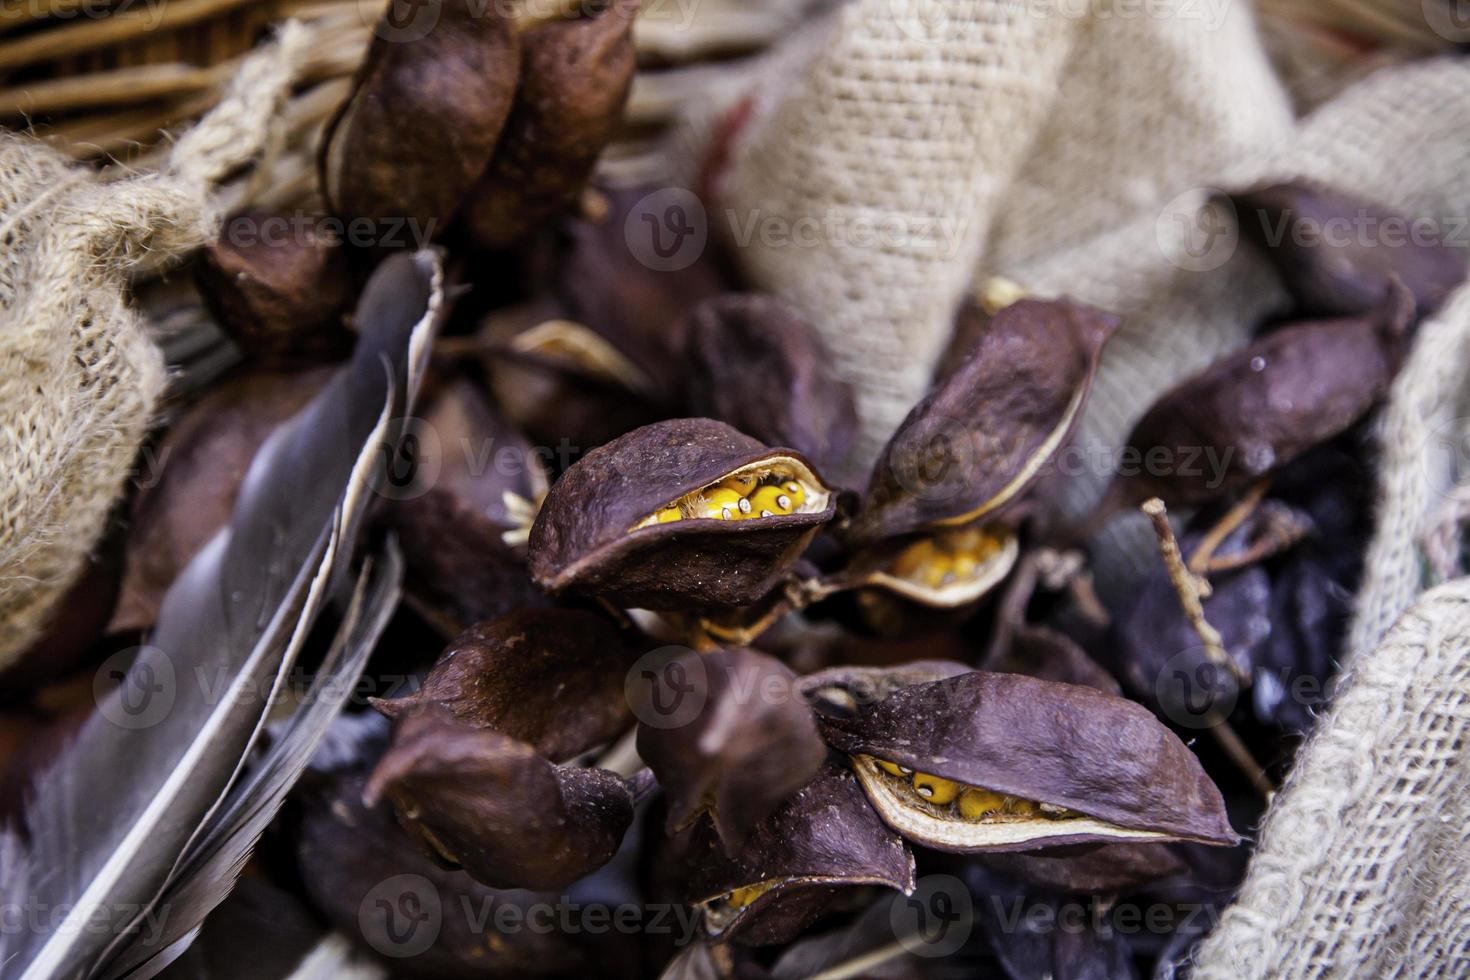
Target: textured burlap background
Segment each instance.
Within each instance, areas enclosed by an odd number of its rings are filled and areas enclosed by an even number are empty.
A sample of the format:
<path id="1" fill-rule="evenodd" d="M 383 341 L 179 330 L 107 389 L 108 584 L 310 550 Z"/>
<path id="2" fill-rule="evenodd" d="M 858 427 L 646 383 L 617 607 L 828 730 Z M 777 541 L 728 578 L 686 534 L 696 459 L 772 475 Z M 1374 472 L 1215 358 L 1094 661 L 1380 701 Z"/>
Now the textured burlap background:
<path id="1" fill-rule="evenodd" d="M 1084 4 L 1055 0 L 854 0 L 745 80 L 755 108 L 718 183 L 714 214 L 736 223 L 779 218 L 830 231 L 817 242 L 751 238 L 739 254 L 749 274 L 804 307 L 825 332 L 839 371 L 860 387 L 865 451 L 872 455 L 922 392 L 960 297 L 986 275 L 1003 273 L 1039 295 L 1064 293 L 1125 314 L 1125 324 L 1108 348 L 1078 441 L 1086 464 L 1055 484 L 1064 514 L 1081 516 L 1099 499 L 1114 451 L 1136 418 L 1165 387 L 1241 342 L 1258 319 L 1287 307 L 1282 286 L 1257 255 L 1235 241 L 1233 215 L 1200 208 L 1211 190 L 1270 177 L 1310 176 L 1455 229 L 1470 210 L 1470 63 L 1447 58 L 1385 69 L 1299 121 L 1264 55 L 1246 3 Z M 1382 420 L 1382 502 L 1340 693 L 1271 810 L 1258 854 L 1237 905 L 1197 956 L 1203 977 L 1467 974 L 1466 726 L 1470 723 L 1470 584 L 1437 590 L 1381 640 L 1425 586 L 1423 538 L 1446 513 L 1446 491 L 1461 478 L 1470 305 L 1467 291 L 1427 323 Z M 1128 582 L 1127 521 L 1098 550 L 1104 587 Z M 911 231 L 871 245 L 846 232 L 859 221 Z M 709 125 L 695 120 L 691 142 Z"/>
<path id="2" fill-rule="evenodd" d="M 217 108 L 177 142 L 163 171 L 103 182 L 32 137 L 0 134 L 0 474 L 0 668 L 25 649 L 55 616 L 66 614 L 55 605 L 85 563 L 134 460 L 165 379 L 164 362 L 126 298 L 128 276 L 140 263 L 165 261 L 205 242 L 219 221 L 208 196 L 211 185 L 251 159 L 269 133 L 296 66 L 308 49 L 304 30 L 289 24 L 275 43 L 248 61 Z"/>

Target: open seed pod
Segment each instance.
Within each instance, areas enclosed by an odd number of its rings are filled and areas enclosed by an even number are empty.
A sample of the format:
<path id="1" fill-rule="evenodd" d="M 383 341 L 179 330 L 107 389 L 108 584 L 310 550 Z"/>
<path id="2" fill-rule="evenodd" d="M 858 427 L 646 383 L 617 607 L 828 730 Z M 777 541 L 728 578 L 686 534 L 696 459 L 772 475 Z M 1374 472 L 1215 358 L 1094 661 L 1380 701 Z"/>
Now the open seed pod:
<path id="1" fill-rule="evenodd" d="M 607 0 L 599 5 L 588 5 L 585 17 L 547 22 L 530 30 L 522 38 L 523 63 L 520 88 L 491 163 L 466 202 L 461 218 L 471 241 L 485 248 L 507 248 L 524 239 L 576 202 L 600 153 L 616 132 L 635 71 L 635 54 L 631 33 L 640 0 Z"/>
<path id="2" fill-rule="evenodd" d="M 702 912 L 704 931 L 713 939 L 751 945 L 769 945 L 790 941 L 820 916 L 840 891 L 857 886 L 881 886 L 910 893 L 914 886 L 914 859 L 900 838 L 886 827 L 873 812 L 851 772 L 830 764 L 753 832 L 736 858 L 727 857 L 709 820 L 698 821 L 679 844 L 687 868 L 686 898 Z"/>
<path id="3" fill-rule="evenodd" d="M 853 390 L 830 372 L 831 359 L 814 327 L 794 308 L 776 297 L 757 294 L 730 294 L 700 303 L 688 318 L 688 370 L 684 378 L 687 401 L 693 414 L 718 419 L 768 444 L 791 446 L 831 474 L 842 474 L 858 428 Z"/>
<path id="4" fill-rule="evenodd" d="M 350 351 L 353 336 L 345 323 L 356 293 L 345 252 L 338 241 L 309 226 L 292 229 L 288 217 L 250 212 L 231 218 L 219 238 L 204 248 L 194 272 L 199 291 L 213 317 L 249 358 L 268 363 L 310 362 L 337 359 Z"/>
<path id="5" fill-rule="evenodd" d="M 649 688 L 647 701 L 634 710 L 641 720 L 637 737 L 638 754 L 657 776 L 668 802 L 667 827 L 671 833 L 682 829 L 708 811 L 727 854 L 736 855 L 752 830 L 814 777 L 828 754 L 807 707 L 795 691 L 796 674 L 779 661 L 750 649 L 735 649 L 704 654 L 689 652 L 666 666 L 671 681 L 679 677 L 683 703 L 699 706 L 687 719 L 679 710 L 659 712 L 659 691 Z"/>
<path id="6" fill-rule="evenodd" d="M 520 69 L 520 34 L 505 4 L 482 5 L 468 0 L 443 0 L 416 10 L 405 25 L 398 23 L 396 11 L 385 12 L 354 81 L 352 93 L 326 125 L 321 144 L 320 171 L 322 191 L 334 213 L 351 218 L 366 217 L 382 222 L 385 234 L 395 229 L 403 238 L 403 226 L 388 223 L 412 221 L 408 232 L 425 238 L 442 230 L 487 166 L 515 98 Z"/>
<path id="7" fill-rule="evenodd" d="M 883 819 L 906 837 L 939 850 L 972 853 L 1121 840 L 1188 840 L 1229 846 L 1239 840 L 1228 824 L 1221 796 L 1192 753 L 1141 705 L 1090 689 L 1017 675 L 973 671 L 900 689 L 876 702 L 859 702 L 853 710 L 833 710 L 831 697 L 813 699 L 824 739 L 850 757 L 855 771 Z"/>
<path id="8" fill-rule="evenodd" d="M 374 706 L 390 718 L 401 719 L 421 711 L 440 709 L 466 725 L 493 730 L 526 743 L 551 760 L 567 760 L 613 739 L 631 725 L 631 713 L 624 695 L 625 676 L 635 657 L 616 627 L 600 616 L 576 609 L 525 609 L 473 626 L 447 647 L 416 693 L 395 700 L 374 700 Z"/>
<path id="9" fill-rule="evenodd" d="M 1454 287 L 1465 279 L 1470 252 L 1444 241 L 1446 231 L 1429 222 L 1430 240 L 1425 240 L 1423 223 L 1333 189 L 1303 182 L 1291 182 L 1255 188 L 1231 197 L 1242 234 L 1266 251 L 1296 302 L 1301 316 L 1356 316 L 1377 309 L 1392 277 L 1397 276 L 1414 296 L 1417 318 L 1433 312 Z"/>
<path id="10" fill-rule="evenodd" d="M 395 727 L 392 744 L 370 777 L 363 799 L 372 807 L 384 796 L 391 800 L 402 823 L 428 852 L 493 887 L 560 889 L 607 863 L 616 852 L 633 818 L 632 796 L 625 781 L 607 770 L 556 766 L 523 741 L 456 721 L 446 710 L 431 707 L 407 714 Z"/>
<path id="11" fill-rule="evenodd" d="M 700 606 L 744 606 L 758 601 L 775 587 L 819 529 L 835 515 L 835 496 L 805 459 L 792 450 L 770 449 L 724 424 L 709 419 L 680 419 L 642 427 L 588 453 L 554 484 L 531 530 L 529 563 L 534 580 L 553 594 L 572 592 L 601 596 L 626 606 L 670 610 Z"/>
<path id="12" fill-rule="evenodd" d="M 1395 279 L 1372 312 L 1342 319 L 1301 322 L 1275 331 L 1228 355 L 1162 395 L 1135 425 L 1127 445 L 1144 464 L 1116 477 L 1103 512 L 1158 496 L 1168 504 L 1197 505 L 1246 486 L 1350 426 L 1384 396 L 1400 365 L 1414 312 L 1413 296 Z"/>
<path id="13" fill-rule="evenodd" d="M 1022 299 L 999 311 L 963 363 L 911 411 L 883 451 L 873 471 L 863 506 L 850 527 L 854 541 L 869 543 L 942 527 L 955 527 L 995 518 L 1040 476 L 1046 463 L 1062 446 L 1081 415 L 1103 345 L 1118 325 L 1118 319 L 1094 308 L 1062 300 L 1047 301 Z"/>
<path id="14" fill-rule="evenodd" d="M 986 596 L 1008 576 L 1019 557 L 1019 541 L 1015 531 L 1001 522 L 941 529 L 891 541 L 865 551 L 838 579 L 847 588 L 860 588 L 859 602 L 869 608 L 870 619 L 883 599 L 874 592 L 895 597 L 928 610 L 965 610 Z"/>

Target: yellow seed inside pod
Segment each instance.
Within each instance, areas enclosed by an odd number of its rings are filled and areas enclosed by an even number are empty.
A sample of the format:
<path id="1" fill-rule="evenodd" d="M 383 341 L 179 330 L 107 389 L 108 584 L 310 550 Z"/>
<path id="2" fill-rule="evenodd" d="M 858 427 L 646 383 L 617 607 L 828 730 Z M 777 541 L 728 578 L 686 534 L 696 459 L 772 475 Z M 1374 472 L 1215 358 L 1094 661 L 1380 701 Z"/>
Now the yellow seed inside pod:
<path id="1" fill-rule="evenodd" d="M 878 767 L 884 771 L 892 775 L 906 778 L 912 774 L 913 770 L 907 768 L 886 760 L 875 760 Z"/>
<path id="2" fill-rule="evenodd" d="M 922 569 L 919 577 L 923 584 L 935 588 L 942 586 L 953 579 L 953 560 L 948 556 L 936 552 L 930 562 Z"/>
<path id="3" fill-rule="evenodd" d="M 912 544 L 899 554 L 890 567 L 891 574 L 900 578 L 916 578 L 920 573 L 938 554 L 931 539 L 923 539 Z"/>
<path id="4" fill-rule="evenodd" d="M 952 568 L 953 576 L 957 579 L 970 579 L 975 577 L 981 567 L 978 559 L 975 555 L 967 553 L 958 553 L 952 557 Z"/>
<path id="5" fill-rule="evenodd" d="M 789 514 L 795 510 L 795 502 L 779 485 L 767 485 L 759 488 L 749 499 L 752 514 L 764 517 Z"/>
<path id="6" fill-rule="evenodd" d="M 922 773 L 916 773 L 913 778 L 913 784 L 917 794 L 935 805 L 944 805 L 954 801 L 959 795 L 963 787 L 959 783 L 936 776 Z"/>
<path id="7" fill-rule="evenodd" d="M 758 478 L 753 474 L 729 476 L 717 485 L 723 489 L 733 490 L 742 496 L 749 496 L 758 486 Z"/>
<path id="8" fill-rule="evenodd" d="M 800 481 L 794 480 L 788 480 L 780 484 L 793 503 L 793 508 L 798 508 L 804 503 L 806 496 L 806 489 Z"/>
<path id="9" fill-rule="evenodd" d="M 749 509 L 749 502 L 736 491 L 725 488 L 715 488 L 704 493 L 695 506 L 695 517 L 724 520 L 738 519 Z"/>
<path id="10" fill-rule="evenodd" d="M 960 795 L 958 804 L 961 817 L 972 820 L 1003 812 L 1006 798 L 1000 794 L 983 789 L 967 788 Z"/>
<path id="11" fill-rule="evenodd" d="M 660 524 L 682 520 L 682 514 L 680 509 L 676 506 L 660 509 L 656 514 L 656 522 Z"/>
<path id="12" fill-rule="evenodd" d="M 736 889 L 729 894 L 728 903 L 734 908 L 743 908 L 751 904 L 754 900 L 774 886 L 775 882 L 763 882 Z"/>
<path id="13" fill-rule="evenodd" d="M 1005 809 L 1007 813 L 1020 816 L 1037 816 L 1040 812 L 1039 805 L 1033 801 L 1014 797 L 1005 797 Z"/>

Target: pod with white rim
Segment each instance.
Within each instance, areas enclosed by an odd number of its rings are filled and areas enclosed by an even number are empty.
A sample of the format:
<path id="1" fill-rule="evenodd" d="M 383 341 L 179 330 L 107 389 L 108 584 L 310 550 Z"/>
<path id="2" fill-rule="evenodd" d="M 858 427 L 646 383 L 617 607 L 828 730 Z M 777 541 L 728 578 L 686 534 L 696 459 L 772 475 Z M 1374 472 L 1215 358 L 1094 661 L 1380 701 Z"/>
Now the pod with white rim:
<path id="1" fill-rule="evenodd" d="M 844 709 L 830 692 L 812 699 L 824 739 L 848 757 L 874 807 L 888 824 L 908 838 L 934 849 L 965 853 L 1029 849 L 1091 842 L 1179 840 L 1230 846 L 1239 840 L 1229 825 L 1220 793 L 1182 742 L 1138 704 L 1088 688 L 1016 675 L 970 671 L 898 688 L 885 697 L 856 699 Z M 839 676 L 805 683 L 815 692 L 842 686 Z"/>
<path id="2" fill-rule="evenodd" d="M 642 427 L 588 453 L 553 485 L 532 529 L 529 548 L 531 574 L 537 583 L 555 595 L 570 592 L 601 597 L 624 606 L 661 610 L 743 606 L 759 601 L 782 581 L 817 531 L 834 517 L 837 497 L 806 460 L 792 450 L 768 448 L 722 423 L 707 419 L 677 419 Z"/>

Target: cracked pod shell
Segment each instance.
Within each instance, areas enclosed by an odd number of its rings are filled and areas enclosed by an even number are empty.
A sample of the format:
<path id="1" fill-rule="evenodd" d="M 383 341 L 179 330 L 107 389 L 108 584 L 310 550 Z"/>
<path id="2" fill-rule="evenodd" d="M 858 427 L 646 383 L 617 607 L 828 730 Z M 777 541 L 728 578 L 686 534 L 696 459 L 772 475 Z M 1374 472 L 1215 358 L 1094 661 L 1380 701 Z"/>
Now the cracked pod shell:
<path id="1" fill-rule="evenodd" d="M 707 419 L 677 419 L 642 427 L 588 453 L 553 485 L 531 530 L 529 556 L 533 580 L 553 594 L 572 592 L 607 598 L 625 606 L 662 610 L 750 605 L 768 594 L 794 564 L 818 529 L 834 517 L 836 496 L 797 452 L 770 448 L 720 422 Z M 675 502 L 719 483 L 733 473 L 787 467 L 813 487 L 803 505 L 808 510 L 749 520 L 690 519 L 638 526 Z"/>
<path id="2" fill-rule="evenodd" d="M 819 726 L 828 743 L 851 757 L 867 756 L 969 786 L 1067 808 L 1083 817 L 1067 827 L 1067 821 L 1042 822 L 1003 833 L 972 833 L 970 822 L 937 817 L 908 805 L 870 762 L 855 758 L 855 767 L 880 814 L 905 835 L 935 849 L 974 853 L 1123 839 L 1184 840 L 1231 846 L 1239 840 L 1229 825 L 1221 795 L 1190 750 L 1143 706 L 1089 688 L 1015 675 L 972 671 L 903 689 L 851 711 L 819 711 Z"/>

